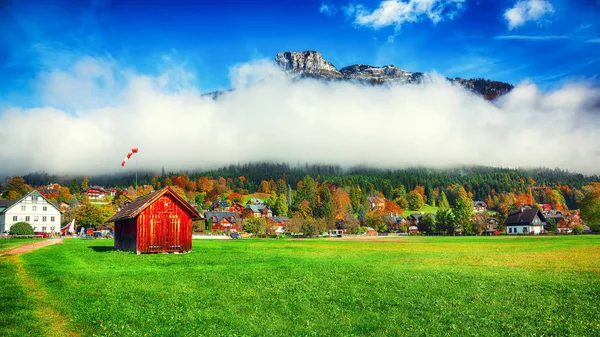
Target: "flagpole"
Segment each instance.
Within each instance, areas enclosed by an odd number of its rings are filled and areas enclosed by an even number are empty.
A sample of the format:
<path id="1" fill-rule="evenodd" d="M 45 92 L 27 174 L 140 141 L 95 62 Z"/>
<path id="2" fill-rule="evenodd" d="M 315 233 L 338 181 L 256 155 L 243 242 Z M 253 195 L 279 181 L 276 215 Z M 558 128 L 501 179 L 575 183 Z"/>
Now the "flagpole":
<path id="1" fill-rule="evenodd" d="M 135 187 L 135 193 L 137 196 L 138 190 L 137 192 L 138 186 L 138 159 L 136 155 L 136 170 Z"/>

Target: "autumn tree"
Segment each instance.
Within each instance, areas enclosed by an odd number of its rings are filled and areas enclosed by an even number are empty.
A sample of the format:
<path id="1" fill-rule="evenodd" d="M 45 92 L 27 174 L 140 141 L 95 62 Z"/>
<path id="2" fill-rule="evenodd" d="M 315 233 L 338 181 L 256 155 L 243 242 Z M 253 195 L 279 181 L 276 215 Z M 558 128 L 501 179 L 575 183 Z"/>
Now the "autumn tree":
<path id="1" fill-rule="evenodd" d="M 306 175 L 302 181 L 297 185 L 299 186 L 296 195 L 295 200 L 300 204 L 301 202 L 306 200 L 311 210 L 315 210 L 317 205 L 317 184 L 313 178 L 309 175 Z"/>
<path id="2" fill-rule="evenodd" d="M 334 208 L 334 213 L 336 218 L 341 219 L 345 216 L 344 215 L 350 207 L 350 212 L 352 212 L 351 200 L 349 195 L 344 188 L 339 188 L 335 188 L 332 193 L 332 197 Z"/>
<path id="3" fill-rule="evenodd" d="M 586 223 L 591 228 L 595 231 L 600 231 L 600 182 L 596 185 L 590 185 L 592 186 L 584 197 L 580 203 L 580 213 L 581 217 Z"/>
<path id="4" fill-rule="evenodd" d="M 24 178 L 20 176 L 16 176 L 6 180 L 2 187 L 2 197 L 9 200 L 15 200 L 19 199 L 25 195 L 33 190 L 33 188 L 25 183 Z"/>
<path id="5" fill-rule="evenodd" d="M 422 195 L 415 190 L 414 190 L 410 192 L 409 192 L 407 196 L 408 208 L 413 211 L 417 211 L 421 210 L 424 206 L 424 200 Z"/>

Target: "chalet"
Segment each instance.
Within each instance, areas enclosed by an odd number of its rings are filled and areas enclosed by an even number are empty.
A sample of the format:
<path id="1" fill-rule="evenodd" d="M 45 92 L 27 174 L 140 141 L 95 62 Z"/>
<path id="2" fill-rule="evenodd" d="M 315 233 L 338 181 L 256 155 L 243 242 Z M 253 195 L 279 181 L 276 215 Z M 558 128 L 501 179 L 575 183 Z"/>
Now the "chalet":
<path id="1" fill-rule="evenodd" d="M 58 205 L 59 209 L 63 212 L 64 212 L 72 207 L 67 203 L 63 201 L 61 201 Z"/>
<path id="2" fill-rule="evenodd" d="M 169 187 L 153 192 L 136 199 L 124 206 L 106 222 L 114 222 L 115 249 L 139 253 L 178 252 L 189 252 L 192 248 L 192 220 L 201 218 L 200 214 L 185 200 Z"/>
<path id="3" fill-rule="evenodd" d="M 418 225 L 419 221 L 419 218 L 423 215 L 418 213 L 414 213 L 406 217 L 406 221 L 411 225 Z"/>
<path id="4" fill-rule="evenodd" d="M 546 218 L 538 208 L 527 209 L 521 208 L 522 209 L 510 211 L 505 223 L 506 225 L 507 234 L 539 234 L 544 232 L 544 226 L 546 222 Z"/>
<path id="5" fill-rule="evenodd" d="M 278 234 L 276 235 L 283 234 L 285 231 L 285 227 L 289 220 L 289 218 L 284 216 L 275 216 L 268 218 L 267 222 L 270 224 L 270 230 L 271 234 Z"/>
<path id="6" fill-rule="evenodd" d="M 211 211 L 216 211 L 223 210 L 229 207 L 226 201 L 222 201 L 218 200 L 219 201 L 213 201 L 209 207 L 210 212 Z"/>
<path id="7" fill-rule="evenodd" d="M 256 198 L 252 198 L 247 201 L 246 205 L 254 204 L 255 205 L 264 205 L 263 201 L 260 199 Z"/>
<path id="8" fill-rule="evenodd" d="M 110 187 L 109 194 L 111 197 L 115 197 L 117 193 L 118 189 L 117 191 L 117 188 L 113 188 L 115 187 L 111 188 Z"/>
<path id="9" fill-rule="evenodd" d="M 60 189 L 61 187 L 59 184 L 53 183 L 45 186 L 44 186 L 40 189 L 40 193 L 46 197 L 53 194 L 57 194 L 60 193 Z"/>
<path id="10" fill-rule="evenodd" d="M 385 199 L 383 198 L 378 197 L 374 196 L 367 197 L 370 209 L 374 211 L 383 211 L 385 208 Z"/>
<path id="11" fill-rule="evenodd" d="M 366 227 L 366 231 L 365 235 L 372 236 L 377 236 L 377 231 L 373 228 L 370 227 Z"/>
<path id="12" fill-rule="evenodd" d="M 229 206 L 229 210 L 232 212 L 235 212 L 239 214 L 242 214 L 245 208 L 241 203 L 237 202 L 230 207 Z"/>
<path id="13" fill-rule="evenodd" d="M 62 213 L 58 206 L 52 203 L 36 190 L 35 190 L 16 201 L 4 200 L 0 201 L 0 233 L 9 232 L 12 225 L 18 222 L 28 222 L 33 228 L 34 232 L 39 232 L 50 233 L 60 231 L 61 217 Z"/>
<path id="14" fill-rule="evenodd" d="M 557 223 L 559 223 L 564 217 L 562 211 L 558 210 L 550 210 L 548 211 L 542 211 L 542 213 L 545 217 L 547 222 L 553 219 Z"/>
<path id="15" fill-rule="evenodd" d="M 263 204 L 261 205 L 251 204 L 247 204 L 245 211 L 246 212 L 250 214 L 254 217 L 265 217 L 269 218 L 272 217 L 272 212 L 267 206 Z"/>
<path id="16" fill-rule="evenodd" d="M 87 195 L 90 200 L 102 200 L 106 198 L 107 193 L 105 189 L 101 187 L 97 186 L 94 186 L 83 190 L 82 194 L 83 194 Z"/>
<path id="17" fill-rule="evenodd" d="M 546 213 L 551 211 L 552 210 L 552 206 L 553 205 L 545 203 L 547 204 L 541 204 L 539 205 L 543 213 Z"/>
<path id="18" fill-rule="evenodd" d="M 204 213 L 206 224 L 206 228 L 210 228 L 214 232 L 220 232 L 237 231 L 241 229 L 240 223 L 236 212 L 230 212 L 210 211 Z"/>
<path id="19" fill-rule="evenodd" d="M 473 209 L 475 213 L 479 213 L 486 212 L 487 210 L 487 206 L 485 202 L 481 201 L 473 201 Z"/>

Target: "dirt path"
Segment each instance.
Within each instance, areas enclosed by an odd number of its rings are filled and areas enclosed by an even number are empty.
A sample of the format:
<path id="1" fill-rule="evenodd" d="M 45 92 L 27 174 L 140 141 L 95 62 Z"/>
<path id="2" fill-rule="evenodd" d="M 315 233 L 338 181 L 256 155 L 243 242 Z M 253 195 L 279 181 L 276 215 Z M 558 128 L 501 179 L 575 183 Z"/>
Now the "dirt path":
<path id="1" fill-rule="evenodd" d="M 26 243 L 18 247 L 4 252 L 0 255 L 10 254 L 11 255 L 18 255 L 30 252 L 37 249 L 47 246 L 57 244 L 62 244 L 62 239 L 51 239 L 45 240 L 40 242 Z"/>
<path id="2" fill-rule="evenodd" d="M 48 336 L 55 337 L 61 337 L 65 336 L 72 337 L 78 337 L 79 335 L 70 328 L 65 315 L 56 310 L 51 298 L 46 292 L 45 288 L 41 287 L 39 283 L 25 270 L 20 256 L 16 255 L 13 255 L 7 258 L 12 261 L 17 268 L 17 273 L 23 284 L 28 290 L 28 295 L 35 299 L 37 303 L 36 315 L 45 323 L 43 328 Z M 63 240 L 56 239 L 60 242 L 49 243 L 33 249 L 53 244 L 59 243 Z M 30 249 L 19 254 L 31 251 Z M 47 240 L 51 242 L 56 240 Z"/>

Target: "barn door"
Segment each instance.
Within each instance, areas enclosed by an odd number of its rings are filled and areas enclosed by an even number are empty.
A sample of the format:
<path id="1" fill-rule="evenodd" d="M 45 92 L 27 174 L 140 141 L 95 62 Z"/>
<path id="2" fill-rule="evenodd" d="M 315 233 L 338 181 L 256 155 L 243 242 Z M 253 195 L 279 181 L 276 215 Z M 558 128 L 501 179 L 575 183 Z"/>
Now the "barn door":
<path id="1" fill-rule="evenodd" d="M 165 239 L 166 237 L 165 245 L 165 249 L 173 251 L 174 250 L 181 250 L 180 236 L 180 232 L 179 219 L 173 216 L 165 219 L 165 234 L 166 232 Z"/>

